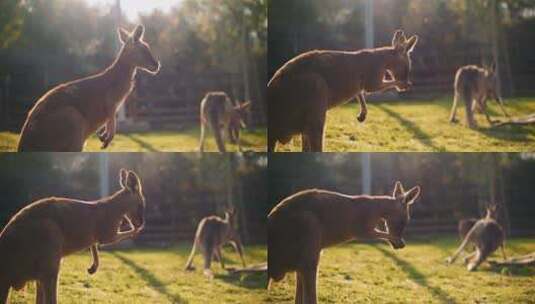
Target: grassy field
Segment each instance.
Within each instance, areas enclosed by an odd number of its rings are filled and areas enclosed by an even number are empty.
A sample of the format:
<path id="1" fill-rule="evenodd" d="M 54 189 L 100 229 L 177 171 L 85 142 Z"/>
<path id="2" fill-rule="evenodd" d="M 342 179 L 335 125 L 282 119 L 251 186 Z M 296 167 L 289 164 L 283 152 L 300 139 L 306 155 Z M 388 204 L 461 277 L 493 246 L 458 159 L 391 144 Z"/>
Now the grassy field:
<path id="1" fill-rule="evenodd" d="M 535 269 L 522 268 L 518 269 L 492 269 L 486 262 L 476 272 L 468 273 L 461 260 L 455 264 L 447 266 L 444 261 L 454 250 L 458 244 L 457 240 L 452 238 L 434 238 L 433 240 L 409 241 L 404 249 L 396 251 L 383 244 L 366 245 L 360 244 L 350 244 L 330 248 L 324 251 L 321 257 L 318 284 L 318 299 L 320 303 L 535 303 Z M 269 292 L 270 303 L 293 303 L 294 291 L 294 277 L 292 273 L 279 283 L 274 284 Z M 506 251 L 509 256 L 529 253 L 535 251 L 535 240 L 515 239 L 507 242 Z M 501 259 L 501 255 L 495 254 L 489 259 Z"/>
<path id="2" fill-rule="evenodd" d="M 88 140 L 84 152 L 152 152 L 156 151 L 171 152 L 189 152 L 198 151 L 199 143 L 199 128 L 195 128 L 177 132 L 168 132 L 124 133 L 117 133 L 110 146 L 105 150 L 100 150 L 101 144 L 97 137 L 93 136 Z M 242 151 L 266 151 L 267 140 L 266 129 L 256 129 L 242 132 Z M 18 134 L 7 132 L 0 132 L 0 151 L 16 151 L 18 140 Z M 217 151 L 215 140 L 211 132 L 209 132 L 205 144 L 205 151 Z M 237 145 L 227 144 L 227 151 L 237 151 Z"/>
<path id="3" fill-rule="evenodd" d="M 196 261 L 197 270 L 193 272 L 183 271 L 190 249 L 190 244 L 168 249 L 117 250 L 101 252 L 100 268 L 94 276 L 87 275 L 86 269 L 91 263 L 90 252 L 78 254 L 65 258 L 62 264 L 59 287 L 59 303 L 68 303 L 208 303 L 261 303 L 266 297 L 266 274 L 234 275 L 229 275 L 216 264 L 212 267 L 215 277 L 212 281 L 202 274 L 202 257 L 198 254 Z M 33 303 L 35 298 L 34 291 L 34 283 L 27 285 L 26 291 L 11 292 L 11 303 Z M 246 247 L 246 261 L 251 264 L 262 263 L 266 261 L 266 252 L 265 247 Z M 227 249 L 223 252 L 228 266 L 240 267 L 239 258 L 233 251 Z"/>
<path id="4" fill-rule="evenodd" d="M 327 119 L 325 141 L 325 151 L 333 152 L 354 151 L 366 152 L 407 151 L 471 152 L 524 151 L 535 151 L 535 125 L 529 126 L 508 126 L 491 129 L 483 114 L 476 114 L 479 128 L 475 130 L 471 130 L 466 126 L 464 108 L 463 104 L 459 107 L 458 114 L 459 124 L 450 124 L 448 120 L 452 101 L 450 97 L 437 100 L 429 101 L 404 101 L 373 103 L 369 103 L 367 120 L 363 123 L 358 123 L 357 118 L 360 109 L 357 104 L 350 104 L 330 110 Z M 506 107 L 510 115 L 514 117 L 521 117 L 535 112 L 535 98 L 506 99 Z M 300 151 L 301 139 L 296 136 L 288 145 L 278 146 L 278 151 Z M 494 118 L 503 119 L 496 103 L 492 101 L 488 103 Z"/>

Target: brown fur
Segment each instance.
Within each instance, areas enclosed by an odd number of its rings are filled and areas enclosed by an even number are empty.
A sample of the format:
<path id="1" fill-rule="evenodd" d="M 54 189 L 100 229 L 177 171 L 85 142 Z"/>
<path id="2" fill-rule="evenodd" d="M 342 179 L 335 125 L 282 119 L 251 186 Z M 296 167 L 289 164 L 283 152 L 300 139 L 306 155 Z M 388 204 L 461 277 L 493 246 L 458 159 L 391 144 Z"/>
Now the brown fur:
<path id="1" fill-rule="evenodd" d="M 243 246 L 237 230 L 233 226 L 235 214 L 233 210 L 232 210 L 225 213 L 225 218 L 214 216 L 204 217 L 199 223 L 196 233 L 191 253 L 186 264 L 186 270 L 194 270 L 193 261 L 197 247 L 200 247 L 204 260 L 204 271 L 207 276 L 212 276 L 210 269 L 212 258 L 216 258 L 220 263 L 223 270 L 225 267 L 221 251 L 222 246 L 228 243 L 231 244 L 239 255 L 245 269 L 246 265 L 243 255 Z"/>
<path id="2" fill-rule="evenodd" d="M 225 145 L 223 139 L 225 129 L 228 133 L 228 136 L 231 142 L 238 144 L 238 150 L 241 151 L 240 133 L 240 129 L 245 127 L 245 118 L 251 102 L 247 102 L 234 104 L 225 92 L 208 92 L 201 102 L 200 113 L 201 128 L 200 145 L 200 151 L 204 153 L 204 145 L 206 128 L 210 127 L 214 134 L 219 152 L 226 152 Z"/>
<path id="3" fill-rule="evenodd" d="M 491 98 L 495 100 L 501 108 L 505 116 L 509 117 L 503 105 L 503 102 L 497 91 L 496 65 L 493 65 L 489 68 L 482 68 L 472 65 L 460 67 L 456 74 L 454 86 L 454 99 L 450 116 L 450 122 L 457 122 L 456 116 L 458 101 L 462 99 L 465 105 L 467 125 L 471 128 L 476 128 L 477 124 L 473 114 L 477 110 L 484 113 L 489 124 L 493 125 L 500 122 L 492 120 L 489 115 L 487 109 L 487 99 Z"/>
<path id="4" fill-rule="evenodd" d="M 447 258 L 447 263 L 449 264 L 453 263 L 470 242 L 474 245 L 475 249 L 473 253 L 467 255 L 464 259 L 465 264 L 467 264 L 467 269 L 470 271 L 476 270 L 479 265 L 499 247 L 501 247 L 503 258 L 506 259 L 505 248 L 505 235 L 502 227 L 496 220 L 497 214 L 497 210 L 496 206 L 490 206 L 487 210 L 486 216 L 475 223 L 465 236 L 461 244 L 453 256 Z"/>
<path id="5" fill-rule="evenodd" d="M 42 199 L 31 204 L 19 211 L 9 222 L 0 234 L 0 303 L 6 303 L 10 287 L 18 290 L 24 287 L 26 281 L 37 280 L 37 303 L 57 304 L 57 288 L 60 263 L 63 257 L 90 247 L 94 258 L 92 267 L 88 269 L 88 273 L 94 273 L 98 267 L 98 254 L 96 250 L 98 244 L 111 244 L 135 236 L 143 229 L 145 201 L 141 187 L 141 182 L 134 172 L 122 169 L 120 175 L 121 189 L 109 197 L 90 202 L 66 198 L 53 197 Z M 130 224 L 130 230 L 125 232 L 118 231 L 123 220 Z"/>
<path id="6" fill-rule="evenodd" d="M 409 74 L 411 66 L 410 55 L 418 39 L 414 36 L 407 40 L 402 31 L 398 31 L 394 36 L 391 47 L 368 49 L 354 52 L 342 51 L 310 51 L 296 57 L 284 64 L 274 75 L 268 84 L 267 94 L 269 118 L 268 141 L 268 151 L 274 152 L 277 142 L 285 144 L 295 135 L 301 134 L 303 139 L 303 151 L 312 151 L 321 152 L 323 148 L 323 141 L 325 118 L 327 110 L 344 103 L 356 95 L 361 105 L 361 111 L 358 120 L 363 123 L 367 114 L 365 98 L 365 93 L 380 92 L 395 88 L 399 91 L 407 90 L 410 86 Z M 394 80 L 390 81 L 384 81 L 388 72 Z"/>
<path id="7" fill-rule="evenodd" d="M 22 129 L 17 151 L 78 152 L 82 151 L 87 138 L 98 130 L 97 135 L 103 144 L 101 148 L 105 148 L 111 143 L 116 131 L 116 112 L 134 88 L 134 79 L 137 68 L 141 68 L 153 74 L 157 73 L 160 66 L 151 53 L 149 47 L 142 39 L 144 29 L 139 25 L 131 34 L 122 29 L 119 30 L 119 36 L 123 45 L 116 59 L 110 67 L 98 74 L 85 78 L 62 84 L 52 89 L 40 98 L 29 113 Z"/>
<path id="8" fill-rule="evenodd" d="M 316 304 L 316 279 L 320 254 L 322 249 L 354 239 L 386 240 L 396 249 L 404 248 L 405 244 L 402 237 L 404 229 L 409 220 L 409 207 L 419 196 L 420 190 L 418 186 L 404 192 L 401 182 L 397 182 L 392 196 L 370 196 L 364 195 L 352 196 L 330 191 L 312 189 L 299 192 L 281 201 L 268 215 L 268 274 L 270 282 L 282 280 L 287 272 L 297 272 L 296 297 L 296 303 Z M 386 223 L 387 231 L 381 231 L 375 228 L 381 223 Z"/>

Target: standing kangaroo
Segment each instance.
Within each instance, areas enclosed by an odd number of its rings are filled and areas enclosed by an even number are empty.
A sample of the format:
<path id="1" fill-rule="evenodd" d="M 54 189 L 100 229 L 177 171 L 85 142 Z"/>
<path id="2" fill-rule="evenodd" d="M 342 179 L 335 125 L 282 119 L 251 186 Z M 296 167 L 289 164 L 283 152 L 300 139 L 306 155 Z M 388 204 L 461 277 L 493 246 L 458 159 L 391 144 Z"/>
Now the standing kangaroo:
<path id="1" fill-rule="evenodd" d="M 469 254 L 464 258 L 464 262 L 467 266 L 468 271 L 473 271 L 490 255 L 499 247 L 501 247 L 503 258 L 506 259 L 505 248 L 505 235 L 502 227 L 496 220 L 497 211 L 496 206 L 492 206 L 487 209 L 485 217 L 476 221 L 466 234 L 461 244 L 453 256 L 447 258 L 447 263 L 449 264 L 453 263 L 469 243 L 473 243 L 475 249 L 473 253 Z"/>
<path id="2" fill-rule="evenodd" d="M 100 73 L 89 77 L 62 84 L 52 89 L 40 98 L 29 113 L 22 129 L 17 151 L 79 152 L 83 149 L 85 142 L 90 135 L 96 132 L 98 137 L 102 143 L 102 149 L 108 147 L 116 133 L 116 112 L 134 88 L 134 80 L 137 69 L 142 69 L 154 75 L 159 71 L 160 63 L 154 58 L 148 45 L 143 40 L 144 27 L 139 24 L 131 34 L 120 28 L 118 33 L 122 46 L 117 57 L 111 66 Z"/>
<path id="3" fill-rule="evenodd" d="M 87 270 L 90 274 L 95 273 L 99 265 L 97 244 L 113 244 L 129 238 L 135 237 L 144 227 L 144 216 L 145 202 L 140 179 L 134 172 L 121 169 L 120 174 L 121 189 L 110 196 L 96 201 L 89 202 L 72 199 L 52 197 L 39 200 L 20 210 L 8 223 L 0 234 L 0 303 L 6 304 L 10 288 L 22 289 L 27 281 L 37 280 L 37 304 L 57 304 L 57 288 L 61 259 L 66 256 L 84 249 L 90 248 L 93 256 L 93 265 Z M 130 227 L 129 231 L 120 231 L 121 224 L 125 221 Z"/>
<path id="4" fill-rule="evenodd" d="M 420 187 L 416 186 L 408 191 L 404 190 L 401 183 L 397 181 L 392 196 L 376 196 L 360 195 L 352 196 L 330 191 L 312 189 L 299 192 L 281 201 L 268 215 L 268 275 L 270 282 L 282 280 L 287 272 L 297 272 L 295 303 L 300 304 L 313 304 L 317 303 L 316 294 L 316 285 L 318 266 L 321 250 L 328 247 L 355 239 L 387 240 L 395 250 L 405 246 L 402 234 L 409 220 L 409 208 L 420 195 Z M 385 223 L 387 231 L 381 231 L 376 228 L 379 223 Z"/>
<path id="5" fill-rule="evenodd" d="M 487 110 L 487 98 L 495 99 L 506 117 L 510 117 L 504 107 L 503 102 L 497 91 L 497 83 L 496 66 L 494 63 L 489 69 L 482 68 L 472 65 L 461 67 L 456 73 L 454 85 L 454 99 L 450 117 L 450 122 L 457 122 L 456 115 L 459 99 L 464 100 L 467 123 L 470 128 L 476 128 L 477 124 L 474 118 L 474 111 L 477 110 L 484 113 L 488 122 L 492 125 L 500 121 L 493 121 L 490 117 Z"/>
<path id="6" fill-rule="evenodd" d="M 219 152 L 226 152 L 225 145 L 223 139 L 225 130 L 227 131 L 230 141 L 238 144 L 239 151 L 241 151 L 240 132 L 240 128 L 246 128 L 244 120 L 251 102 L 238 103 L 235 105 L 225 92 L 208 92 L 201 102 L 200 113 L 201 128 L 200 143 L 200 151 L 204 153 L 205 132 L 209 125 L 214 134 Z"/>
<path id="7" fill-rule="evenodd" d="M 267 96 L 269 117 L 268 130 L 268 152 L 274 152 L 278 141 L 283 144 L 288 143 L 294 135 L 302 135 L 302 151 L 310 151 L 321 152 L 323 148 L 324 133 L 326 113 L 329 109 L 344 103 L 356 96 L 362 108 L 357 119 L 362 122 L 366 119 L 367 111 L 365 97 L 365 93 L 382 92 L 394 88 L 399 91 L 406 91 L 411 85 L 409 75 L 411 68 L 411 62 L 410 55 L 418 41 L 417 35 L 407 39 L 403 31 L 399 30 L 393 36 L 392 46 L 351 52 L 347 51 L 336 51 L 316 50 L 304 53 L 292 59 L 283 65 L 274 75 L 268 84 Z M 387 74 L 394 80 L 388 81 L 384 80 Z"/>
<path id="8" fill-rule="evenodd" d="M 239 255 L 245 269 L 246 265 L 243 255 L 243 248 L 240 237 L 237 231 L 233 226 L 235 215 L 234 209 L 229 211 L 225 212 L 225 218 L 214 216 L 205 217 L 199 222 L 195 236 L 192 249 L 185 268 L 187 270 L 194 270 L 193 261 L 197 247 L 200 247 L 204 260 L 204 271 L 205 275 L 212 277 L 212 274 L 210 269 L 212 258 L 215 257 L 220 263 L 223 270 L 225 267 L 221 251 L 221 247 L 227 243 L 231 244 Z"/>

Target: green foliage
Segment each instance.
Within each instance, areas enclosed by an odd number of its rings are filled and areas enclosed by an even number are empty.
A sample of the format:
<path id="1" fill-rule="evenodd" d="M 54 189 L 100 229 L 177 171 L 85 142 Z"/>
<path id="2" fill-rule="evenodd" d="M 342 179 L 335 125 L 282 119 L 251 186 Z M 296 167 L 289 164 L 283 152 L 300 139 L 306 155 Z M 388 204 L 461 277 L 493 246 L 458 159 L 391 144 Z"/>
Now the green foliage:
<path id="1" fill-rule="evenodd" d="M 535 282 L 534 269 L 525 268 L 517 270 L 510 274 L 502 274 L 502 268 L 492 268 L 487 264 L 483 264 L 478 271 L 469 273 L 461 263 L 447 266 L 444 260 L 456 250 L 459 241 L 450 238 L 436 237 L 423 240 L 408 240 L 406 248 L 396 251 L 383 244 L 364 245 L 360 244 L 351 244 L 325 249 L 321 257 L 318 279 L 318 301 L 322 303 L 531 303 L 535 295 L 532 287 Z M 274 284 L 269 292 L 269 303 L 293 303 L 295 279 L 293 275 L 289 275 L 280 283 Z M 522 255 L 535 251 L 535 242 L 531 239 L 514 239 L 508 241 L 506 249 L 508 256 Z M 501 259 L 501 255 L 495 254 L 489 260 Z"/>
<path id="2" fill-rule="evenodd" d="M 184 271 L 184 267 L 189 254 L 191 244 L 183 244 L 167 249 L 146 249 L 101 251 L 100 267 L 97 273 L 92 276 L 88 275 L 86 270 L 91 264 L 90 253 L 80 253 L 65 258 L 62 264 L 59 282 L 59 303 L 66 303 L 142 303 L 207 303 L 207 299 L 217 299 L 217 303 L 260 303 L 265 297 L 266 275 L 253 274 L 247 275 L 230 275 L 221 269 L 218 263 L 214 264 L 212 268 L 216 277 L 212 281 L 202 274 L 202 258 L 199 253 L 196 259 L 197 270 L 193 272 Z M 245 247 L 246 261 L 251 264 L 266 263 L 266 248 L 261 246 Z M 35 300 L 35 288 L 33 282 L 28 289 L 18 292 L 11 292 L 11 303 L 28 303 Z M 230 248 L 226 248 L 223 253 L 228 267 L 240 267 L 239 258 Z"/>

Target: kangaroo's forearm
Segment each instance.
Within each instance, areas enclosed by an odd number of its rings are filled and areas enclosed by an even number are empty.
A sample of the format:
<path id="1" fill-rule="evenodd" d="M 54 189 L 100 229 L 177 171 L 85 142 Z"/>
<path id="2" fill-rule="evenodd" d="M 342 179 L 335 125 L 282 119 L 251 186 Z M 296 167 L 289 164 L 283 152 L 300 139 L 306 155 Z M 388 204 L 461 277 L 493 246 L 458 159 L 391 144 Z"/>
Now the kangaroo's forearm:
<path id="1" fill-rule="evenodd" d="M 92 265 L 89 269 L 88 267 L 88 272 L 89 274 L 93 274 L 98 270 L 99 264 L 99 257 L 98 248 L 96 244 L 95 244 L 90 247 L 91 255 L 92 253 L 93 263 Z"/>

